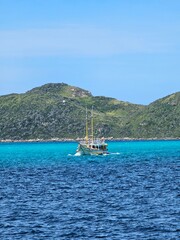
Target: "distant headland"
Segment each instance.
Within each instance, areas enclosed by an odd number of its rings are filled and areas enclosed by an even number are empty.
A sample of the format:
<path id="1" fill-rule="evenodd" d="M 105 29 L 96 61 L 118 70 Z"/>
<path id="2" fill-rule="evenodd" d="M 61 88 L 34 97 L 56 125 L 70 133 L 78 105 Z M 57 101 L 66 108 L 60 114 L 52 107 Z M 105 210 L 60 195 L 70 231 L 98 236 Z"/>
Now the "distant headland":
<path id="1" fill-rule="evenodd" d="M 85 136 L 85 109 L 88 108 L 88 114 L 90 117 L 92 105 L 94 108 L 94 115 L 95 135 L 98 137 L 104 137 L 109 140 L 114 140 L 163 139 L 180 139 L 180 91 L 157 100 L 149 105 L 140 105 L 122 101 L 113 98 L 102 96 L 93 96 L 89 91 L 62 83 L 50 83 L 33 89 L 23 94 L 12 94 L 0 96 L 0 142 L 17 142 L 60 141 L 75 141 Z"/>

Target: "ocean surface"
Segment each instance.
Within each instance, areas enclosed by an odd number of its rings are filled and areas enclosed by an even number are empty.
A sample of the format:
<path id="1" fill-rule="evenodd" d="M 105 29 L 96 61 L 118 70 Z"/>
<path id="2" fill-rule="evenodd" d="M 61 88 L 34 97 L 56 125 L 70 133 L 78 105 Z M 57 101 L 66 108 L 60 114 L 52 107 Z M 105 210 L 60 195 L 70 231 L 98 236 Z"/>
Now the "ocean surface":
<path id="1" fill-rule="evenodd" d="M 74 156 L 78 143 L 0 143 L 0 240 L 16 239 L 29 240 L 60 239 L 64 240 L 71 239 L 83 240 L 90 239 L 104 239 L 131 240 L 180 239 L 180 141 L 135 141 L 131 142 L 109 142 L 109 156 Z"/>

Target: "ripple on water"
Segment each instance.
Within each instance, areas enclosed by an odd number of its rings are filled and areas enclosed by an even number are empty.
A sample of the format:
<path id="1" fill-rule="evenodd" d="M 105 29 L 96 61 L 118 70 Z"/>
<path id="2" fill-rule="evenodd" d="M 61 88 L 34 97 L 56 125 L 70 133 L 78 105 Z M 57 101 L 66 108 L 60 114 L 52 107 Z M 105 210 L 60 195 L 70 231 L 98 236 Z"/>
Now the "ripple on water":
<path id="1" fill-rule="evenodd" d="M 180 207 L 179 187 L 180 177 L 179 173 L 180 163 L 179 145 L 176 144 L 177 148 L 173 147 L 173 151 L 162 151 L 162 142 L 159 146 L 139 145 L 129 142 L 129 152 L 126 144 L 121 143 L 112 146 L 114 151 L 121 154 L 111 154 L 107 156 L 85 157 L 80 157 L 68 156 L 68 150 L 76 145 L 60 144 L 51 145 L 45 144 L 32 146 L 26 145 L 16 145 L 14 152 L 10 145 L 11 155 L 8 149 L 3 149 L 0 159 L 0 202 L 1 206 L 0 217 L 0 235 L 1 239 L 84 239 L 152 239 L 179 239 L 180 233 L 179 223 Z M 124 146 L 124 151 L 120 152 L 118 147 L 121 144 L 122 150 Z M 137 146 L 141 149 L 137 152 Z"/>

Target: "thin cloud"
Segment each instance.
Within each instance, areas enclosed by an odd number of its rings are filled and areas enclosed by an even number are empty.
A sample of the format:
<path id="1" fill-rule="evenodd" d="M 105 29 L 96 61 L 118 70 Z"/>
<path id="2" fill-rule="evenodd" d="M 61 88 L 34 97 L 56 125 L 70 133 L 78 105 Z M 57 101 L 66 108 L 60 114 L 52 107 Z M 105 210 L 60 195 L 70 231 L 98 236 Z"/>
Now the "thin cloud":
<path id="1" fill-rule="evenodd" d="M 116 55 L 124 53 L 155 53 L 165 51 L 172 45 L 167 41 L 165 42 L 160 39 L 165 39 L 167 38 L 157 36 L 156 34 L 152 35 L 143 33 L 128 32 L 124 32 L 99 28 L 88 28 L 76 26 L 67 26 L 57 29 L 35 29 L 4 31 L 0 31 L 0 57 L 10 57 L 43 56 L 103 56 Z"/>

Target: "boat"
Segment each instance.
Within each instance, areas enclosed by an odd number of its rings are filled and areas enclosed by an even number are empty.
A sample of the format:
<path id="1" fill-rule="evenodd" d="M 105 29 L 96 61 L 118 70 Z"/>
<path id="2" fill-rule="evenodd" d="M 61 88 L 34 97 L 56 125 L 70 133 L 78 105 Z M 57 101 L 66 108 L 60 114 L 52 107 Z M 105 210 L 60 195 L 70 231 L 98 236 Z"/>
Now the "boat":
<path id="1" fill-rule="evenodd" d="M 86 133 L 85 140 L 79 142 L 78 147 L 76 153 L 76 155 L 105 155 L 109 154 L 108 151 L 108 145 L 105 141 L 104 138 L 94 138 L 94 125 L 93 112 L 93 108 L 92 106 L 91 117 L 91 133 L 90 138 L 88 132 L 89 132 L 88 125 L 88 120 L 87 111 L 87 107 L 86 110 Z"/>

